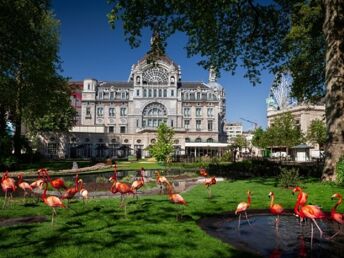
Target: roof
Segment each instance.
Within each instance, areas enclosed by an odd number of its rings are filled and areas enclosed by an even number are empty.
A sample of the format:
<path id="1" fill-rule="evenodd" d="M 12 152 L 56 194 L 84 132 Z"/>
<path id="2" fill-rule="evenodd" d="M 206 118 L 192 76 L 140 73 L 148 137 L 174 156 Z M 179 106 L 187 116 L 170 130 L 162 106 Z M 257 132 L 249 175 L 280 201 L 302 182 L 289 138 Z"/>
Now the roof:
<path id="1" fill-rule="evenodd" d="M 102 87 L 112 87 L 110 86 L 117 87 L 122 87 L 120 88 L 127 87 L 133 87 L 133 82 L 119 81 L 115 81 L 117 82 L 103 82 L 99 83 L 99 86 Z"/>
<path id="2" fill-rule="evenodd" d="M 182 89 L 195 89 L 200 88 L 205 89 L 209 89 L 208 85 L 207 87 L 203 82 L 179 82 L 179 85 L 178 86 Z"/>
<path id="3" fill-rule="evenodd" d="M 157 59 L 158 62 L 159 60 L 170 65 L 172 65 L 177 69 L 178 69 L 178 65 L 171 59 L 167 56 L 166 55 L 162 56 L 159 56 Z M 139 60 L 137 64 L 134 65 L 135 67 L 140 64 L 144 62 L 145 62 L 148 57 L 148 54 L 145 54 L 145 56 Z"/>
<path id="4" fill-rule="evenodd" d="M 298 144 L 300 145 L 293 146 L 292 149 L 307 149 L 312 148 L 312 147 L 305 144 Z"/>
<path id="5" fill-rule="evenodd" d="M 185 147 L 217 147 L 224 148 L 229 147 L 228 143 L 216 143 L 212 142 L 214 143 L 208 142 L 186 142 L 185 145 Z"/>

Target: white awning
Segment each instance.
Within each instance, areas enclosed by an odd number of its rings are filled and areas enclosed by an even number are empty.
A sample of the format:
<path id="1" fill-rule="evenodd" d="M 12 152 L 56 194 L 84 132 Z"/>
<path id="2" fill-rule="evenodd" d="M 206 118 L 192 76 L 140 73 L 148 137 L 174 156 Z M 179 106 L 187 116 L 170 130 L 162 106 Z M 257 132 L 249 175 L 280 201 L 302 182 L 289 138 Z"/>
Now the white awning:
<path id="1" fill-rule="evenodd" d="M 217 148 L 226 148 L 230 146 L 226 143 L 219 143 L 197 142 L 186 142 L 185 145 L 185 147 L 208 147 L 212 148 L 210 147 Z"/>

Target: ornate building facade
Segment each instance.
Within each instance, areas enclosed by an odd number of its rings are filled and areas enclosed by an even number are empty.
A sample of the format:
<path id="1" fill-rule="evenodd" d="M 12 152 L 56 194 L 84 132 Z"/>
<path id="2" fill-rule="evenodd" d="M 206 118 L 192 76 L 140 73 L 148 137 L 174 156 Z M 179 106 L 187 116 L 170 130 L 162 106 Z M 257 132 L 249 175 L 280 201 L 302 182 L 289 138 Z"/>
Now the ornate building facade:
<path id="1" fill-rule="evenodd" d="M 224 131 L 225 105 L 225 93 L 223 87 L 217 82 L 214 73 L 210 71 L 209 82 L 183 82 L 181 76 L 181 68 L 165 55 L 153 64 L 147 62 L 146 58 L 141 59 L 131 69 L 128 81 L 120 82 L 105 82 L 94 79 L 86 79 L 82 82 L 71 82 L 75 89 L 79 89 L 78 94 L 73 94 L 72 103 L 77 103 L 75 107 L 78 113 L 76 124 L 67 135 L 42 135 L 42 141 L 41 152 L 49 156 L 59 158 L 82 158 L 99 157 L 120 158 L 135 154 L 138 158 L 150 156 L 146 148 L 155 142 L 157 137 L 156 132 L 159 125 L 164 122 L 175 131 L 174 142 L 175 154 L 179 155 L 198 156 L 207 155 L 211 156 L 220 155 L 227 145 Z"/>

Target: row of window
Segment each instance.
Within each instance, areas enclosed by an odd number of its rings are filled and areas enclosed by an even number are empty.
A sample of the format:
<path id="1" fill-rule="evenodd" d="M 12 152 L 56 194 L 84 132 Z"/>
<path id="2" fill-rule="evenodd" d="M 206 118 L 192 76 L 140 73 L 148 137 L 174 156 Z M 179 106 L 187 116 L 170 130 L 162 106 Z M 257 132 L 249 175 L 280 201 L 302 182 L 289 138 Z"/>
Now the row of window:
<path id="1" fill-rule="evenodd" d="M 183 111 L 184 117 L 191 117 L 191 107 L 184 107 Z M 200 107 L 196 107 L 195 109 L 195 113 L 196 117 L 201 117 L 202 115 L 202 108 Z M 210 117 L 214 117 L 214 112 L 213 108 L 207 108 L 207 116 Z"/>
<path id="2" fill-rule="evenodd" d="M 155 98 L 159 97 L 160 98 L 164 98 L 168 97 L 168 91 L 167 89 L 155 88 L 150 88 L 148 89 L 144 88 L 143 91 L 143 97 L 146 98 Z M 175 90 L 171 88 L 169 97 L 175 97 Z M 140 97 L 140 89 L 137 89 L 136 92 L 136 97 Z"/>
<path id="3" fill-rule="evenodd" d="M 182 100 L 217 100 L 217 98 L 215 94 L 208 92 L 209 93 L 202 92 L 204 93 L 198 92 L 182 92 L 181 97 L 182 95 Z"/>
<path id="4" fill-rule="evenodd" d="M 129 99 L 129 92 L 125 91 L 120 92 L 108 91 L 99 91 L 98 94 L 97 99 L 101 100 L 105 99 L 104 100 L 108 99 L 110 100 L 119 99 L 124 100 Z"/>
<path id="5" fill-rule="evenodd" d="M 115 117 L 116 112 L 114 107 L 110 107 L 109 109 L 108 107 L 108 116 L 111 117 Z M 104 115 L 104 108 L 102 107 L 97 107 L 97 117 L 103 117 Z M 127 116 L 127 108 L 125 107 L 121 107 L 120 110 L 120 116 Z M 86 107 L 86 117 L 91 117 L 91 109 L 90 107 Z"/>

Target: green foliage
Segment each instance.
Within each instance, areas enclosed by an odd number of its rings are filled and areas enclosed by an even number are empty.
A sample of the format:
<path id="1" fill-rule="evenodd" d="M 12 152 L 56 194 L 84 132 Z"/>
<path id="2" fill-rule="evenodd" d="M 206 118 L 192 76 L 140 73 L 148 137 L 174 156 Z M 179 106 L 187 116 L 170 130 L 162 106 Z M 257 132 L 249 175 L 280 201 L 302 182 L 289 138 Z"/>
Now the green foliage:
<path id="1" fill-rule="evenodd" d="M 289 168 L 291 169 L 285 168 L 281 168 L 281 171 L 279 177 L 279 186 L 286 188 L 290 187 L 294 187 L 298 185 L 300 180 L 299 175 L 298 169 L 294 168 Z"/>
<path id="2" fill-rule="evenodd" d="M 302 143 L 303 137 L 299 127 L 297 127 L 294 119 L 291 113 L 289 112 L 281 115 L 273 120 L 273 124 L 267 129 L 266 133 L 266 137 L 268 146 L 283 146 L 289 148 L 298 144 Z"/>
<path id="3" fill-rule="evenodd" d="M 174 129 L 168 127 L 165 123 L 161 123 L 163 124 L 160 124 L 157 130 L 157 141 L 149 147 L 149 151 L 152 156 L 156 158 L 156 160 L 161 162 L 166 162 L 168 158 L 173 152 L 174 149 L 173 144 Z"/>
<path id="4" fill-rule="evenodd" d="M 337 164 L 336 167 L 336 183 L 339 184 L 344 184 L 344 159 L 343 156 Z"/>
<path id="5" fill-rule="evenodd" d="M 252 141 L 252 145 L 261 148 L 266 148 L 268 145 L 267 141 L 268 141 L 266 132 L 260 127 L 254 131 L 254 133 Z"/>
<path id="6" fill-rule="evenodd" d="M 322 121 L 318 119 L 316 119 L 312 121 L 307 131 L 307 135 L 306 138 L 311 142 L 315 144 L 319 144 L 320 148 L 326 143 L 327 136 L 327 132 L 325 123 Z"/>

